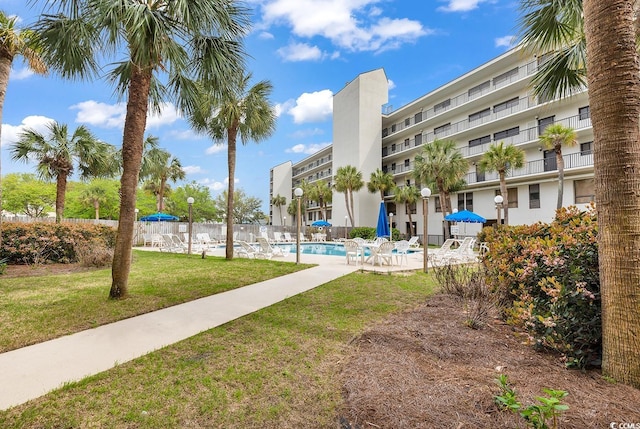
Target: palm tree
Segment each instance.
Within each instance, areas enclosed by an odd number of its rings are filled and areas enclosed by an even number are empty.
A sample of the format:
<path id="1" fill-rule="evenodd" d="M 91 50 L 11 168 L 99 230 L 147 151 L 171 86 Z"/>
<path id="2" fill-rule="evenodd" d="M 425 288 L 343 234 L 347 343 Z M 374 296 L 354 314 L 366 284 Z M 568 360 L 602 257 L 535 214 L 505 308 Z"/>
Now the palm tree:
<path id="1" fill-rule="evenodd" d="M 594 169 L 595 193 L 598 221 L 598 244 L 600 284 L 602 308 L 602 366 L 604 375 L 640 389 L 640 354 L 636 352 L 640 335 L 640 295 L 637 288 L 640 283 L 640 247 L 636 244 L 640 233 L 640 183 L 635 172 L 640 171 L 640 67 L 636 44 L 637 16 L 627 0 L 584 0 L 584 22 L 587 44 L 587 70 L 591 115 L 594 134 Z M 615 46 L 615 49 L 602 49 L 606 46 Z"/>
<path id="2" fill-rule="evenodd" d="M 168 151 L 158 148 L 154 148 L 148 151 L 148 156 L 149 164 L 146 168 L 149 179 L 146 182 L 145 187 L 153 192 L 157 200 L 157 208 L 158 212 L 164 211 L 164 197 L 165 193 L 168 189 L 168 181 L 176 182 L 185 179 L 186 175 L 179 160 L 171 155 Z"/>
<path id="3" fill-rule="evenodd" d="M 326 220 L 327 208 L 328 203 L 332 201 L 332 190 L 328 182 L 324 181 L 318 181 L 309 185 L 307 190 L 308 194 L 307 198 L 311 201 L 315 201 L 319 204 L 321 211 L 321 218 Z"/>
<path id="4" fill-rule="evenodd" d="M 500 193 L 503 198 L 504 216 L 504 224 L 508 226 L 508 193 L 506 185 L 506 177 L 512 169 L 522 168 L 524 164 L 524 152 L 520 149 L 511 144 L 505 146 L 503 142 L 491 144 L 480 160 L 479 165 L 480 171 L 498 172 L 500 184 Z"/>
<path id="5" fill-rule="evenodd" d="M 33 160 L 37 162 L 37 169 L 39 176 L 45 180 L 56 180 L 56 222 L 60 222 L 64 214 L 65 196 L 68 178 L 72 175 L 77 165 L 82 180 L 94 177 L 107 177 L 111 175 L 109 160 L 115 152 L 115 147 L 100 141 L 84 126 L 80 126 L 70 136 L 66 124 L 51 122 L 47 127 L 50 133 L 46 136 L 34 130 L 29 129 L 20 134 L 18 141 L 11 148 L 12 158 L 17 161 L 29 162 Z"/>
<path id="6" fill-rule="evenodd" d="M 410 237 L 415 235 L 413 227 L 412 217 L 411 212 L 411 206 L 415 205 L 421 198 L 420 190 L 419 190 L 413 185 L 407 185 L 409 186 L 396 187 L 394 191 L 394 202 L 398 204 L 404 204 L 406 213 L 408 214 L 410 231 Z"/>
<path id="7" fill-rule="evenodd" d="M 100 204 L 108 202 L 107 190 L 101 182 L 93 181 L 89 186 L 84 189 L 80 195 L 80 199 L 82 203 L 90 205 L 94 208 L 95 214 L 95 219 L 97 220 L 100 218 L 99 215 Z"/>
<path id="8" fill-rule="evenodd" d="M 250 87 L 251 74 L 246 74 L 233 79 L 233 87 L 221 94 L 203 89 L 198 105 L 198 109 L 190 117 L 190 121 L 197 131 L 206 133 L 213 139 L 218 142 L 226 141 L 228 148 L 228 186 L 227 219 L 233 219 L 235 168 L 238 135 L 243 145 L 251 140 L 258 142 L 268 138 L 275 131 L 276 119 L 275 112 L 268 99 L 273 87 L 269 81 L 261 81 Z M 227 222 L 226 259 L 233 259 L 233 222 Z"/>
<path id="9" fill-rule="evenodd" d="M 338 168 L 334 180 L 334 187 L 337 191 L 345 194 L 345 203 L 347 211 L 352 227 L 355 226 L 354 221 L 354 202 L 353 193 L 359 191 L 364 186 L 364 182 L 362 178 L 362 172 L 358 171 L 355 166 L 347 165 Z"/>
<path id="10" fill-rule="evenodd" d="M 271 203 L 274 207 L 278 208 L 280 219 L 280 224 L 283 224 L 282 210 L 282 206 L 286 205 L 287 204 L 287 200 L 285 196 L 280 196 L 282 195 L 278 194 L 272 198 Z"/>
<path id="11" fill-rule="evenodd" d="M 413 174 L 416 180 L 424 185 L 436 188 L 440 198 L 440 202 L 444 215 L 452 213 L 451 200 L 450 196 L 452 192 L 456 192 L 462 189 L 465 185 L 464 178 L 468 171 L 468 162 L 462 155 L 455 141 L 448 139 L 441 140 L 437 139 L 432 142 L 424 146 L 420 154 L 416 156 L 414 166 Z M 448 221 L 445 221 L 445 238 L 449 238 L 449 232 Z"/>
<path id="12" fill-rule="evenodd" d="M 390 173 L 385 172 L 378 168 L 370 174 L 370 180 L 367 184 L 367 188 L 370 193 L 374 193 L 379 192 L 380 194 L 381 200 L 384 200 L 384 195 L 385 191 L 389 191 L 395 187 L 395 183 L 393 177 Z"/>
<path id="13" fill-rule="evenodd" d="M 575 146 L 577 143 L 577 138 L 576 133 L 572 128 L 566 127 L 561 124 L 553 124 L 548 126 L 540 137 L 540 140 L 546 149 L 554 150 L 556 157 L 556 163 L 558 171 L 558 190 L 557 209 L 560 209 L 563 205 L 564 173 L 564 162 L 562 154 L 562 145 Z"/>
<path id="14" fill-rule="evenodd" d="M 7 16 L 4 11 L 0 11 L 0 124 L 2 124 L 2 116 L 6 91 L 8 86 L 11 69 L 14 59 L 18 56 L 22 56 L 25 60 L 30 70 L 39 74 L 46 74 L 47 69 L 41 57 L 38 42 L 37 33 L 30 29 L 17 27 L 18 17 L 14 16 Z M 1 180 L 2 176 L 1 163 L 0 158 L 0 230 L 2 225 L 2 191 Z M 2 236 L 0 233 L 0 246 L 2 243 Z"/>
<path id="15" fill-rule="evenodd" d="M 36 28 L 43 41 L 45 62 L 68 78 L 92 78 L 100 69 L 98 61 L 115 56 L 125 58 L 113 67 L 108 77 L 116 84 L 117 93 L 127 99 L 122 146 L 123 163 L 122 167 L 120 213 L 112 269 L 111 299 L 126 296 L 130 268 L 134 230 L 136 195 L 142 156 L 144 135 L 149 108 L 158 113 L 165 98 L 173 99 L 186 116 L 194 107 L 194 101 L 199 92 L 190 77 L 208 81 L 216 88 L 225 89 L 227 78 L 244 66 L 244 54 L 240 39 L 247 31 L 250 23 L 248 10 L 229 0 L 160 0 L 130 1 L 95 0 L 52 0 L 47 2 L 48 14 L 43 14 Z"/>

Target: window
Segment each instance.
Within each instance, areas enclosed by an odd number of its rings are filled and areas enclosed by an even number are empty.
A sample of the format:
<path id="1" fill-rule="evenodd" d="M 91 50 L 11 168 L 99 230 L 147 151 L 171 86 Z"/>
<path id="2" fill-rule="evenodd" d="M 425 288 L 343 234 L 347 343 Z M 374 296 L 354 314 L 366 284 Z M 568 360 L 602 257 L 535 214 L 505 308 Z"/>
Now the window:
<path id="1" fill-rule="evenodd" d="M 518 206 L 518 188 L 509 188 L 507 189 L 508 199 L 508 207 L 511 208 L 517 208 Z"/>
<path id="2" fill-rule="evenodd" d="M 485 172 L 480 170 L 479 166 L 477 164 L 476 166 L 476 176 L 477 182 L 482 182 L 486 180 L 485 177 Z"/>
<path id="3" fill-rule="evenodd" d="M 590 106 L 586 106 L 578 109 L 579 113 L 579 119 L 582 120 L 589 119 L 590 117 Z"/>
<path id="4" fill-rule="evenodd" d="M 488 135 L 480 138 L 469 140 L 468 145 L 470 148 L 473 147 L 480 146 L 483 144 L 490 143 L 491 141 L 491 137 L 492 136 Z"/>
<path id="5" fill-rule="evenodd" d="M 407 148 L 409 148 L 410 144 L 410 140 L 409 139 L 405 139 L 404 143 L 404 147 Z"/>
<path id="6" fill-rule="evenodd" d="M 422 134 L 418 134 L 414 136 L 415 142 L 415 146 L 418 146 L 422 144 Z"/>
<path id="7" fill-rule="evenodd" d="M 396 145 L 395 143 L 391 145 L 391 151 L 393 154 L 396 150 Z"/>
<path id="8" fill-rule="evenodd" d="M 411 181 L 412 180 L 408 179 L 406 181 L 406 186 L 411 186 Z"/>
<path id="9" fill-rule="evenodd" d="M 385 173 L 389 172 L 388 171 L 388 167 L 387 165 L 383 165 L 382 170 Z"/>
<path id="10" fill-rule="evenodd" d="M 555 122 L 555 116 L 552 116 L 541 119 L 538 120 L 538 131 L 539 135 L 543 134 L 547 127 Z"/>
<path id="11" fill-rule="evenodd" d="M 555 151 L 551 150 L 546 150 L 543 152 L 544 162 L 544 171 L 552 171 L 557 170 L 557 166 L 556 157 Z"/>
<path id="12" fill-rule="evenodd" d="M 490 81 L 486 81 L 468 90 L 468 96 L 471 98 L 482 94 L 484 90 L 490 88 Z"/>
<path id="13" fill-rule="evenodd" d="M 434 112 L 437 113 L 449 107 L 452 100 L 448 99 L 444 101 L 435 105 L 434 106 Z"/>
<path id="14" fill-rule="evenodd" d="M 539 184 L 534 184 L 536 185 L 529 185 L 529 208 L 532 209 L 540 208 L 540 188 Z"/>
<path id="15" fill-rule="evenodd" d="M 469 122 L 472 122 L 480 119 L 484 117 L 490 116 L 491 112 L 491 108 L 487 108 L 483 110 L 469 115 Z"/>
<path id="16" fill-rule="evenodd" d="M 581 143 L 580 146 L 580 154 L 583 155 L 589 155 L 593 153 L 593 141 L 588 141 L 590 142 Z"/>
<path id="17" fill-rule="evenodd" d="M 384 157 L 388 155 L 388 147 L 383 147 L 382 150 L 382 156 Z"/>
<path id="18" fill-rule="evenodd" d="M 310 212 L 308 214 L 308 221 L 313 221 L 313 214 L 314 213 Z"/>
<path id="19" fill-rule="evenodd" d="M 394 163 L 392 163 L 391 166 L 391 170 L 395 172 L 396 168 L 396 164 Z"/>
<path id="20" fill-rule="evenodd" d="M 435 208 L 435 212 L 442 212 L 441 201 L 440 203 L 440 198 L 439 196 L 435 196 L 434 198 Z"/>
<path id="21" fill-rule="evenodd" d="M 435 128 L 434 129 L 434 134 L 438 135 L 439 134 L 445 133 L 451 129 L 451 124 L 449 123 L 442 125 Z"/>
<path id="22" fill-rule="evenodd" d="M 574 180 L 574 186 L 575 204 L 582 204 L 591 202 L 595 200 L 595 194 L 594 179 L 585 179 L 583 180 Z"/>
<path id="23" fill-rule="evenodd" d="M 405 159 L 404 161 L 404 165 L 405 167 L 409 167 L 410 165 L 410 159 Z"/>
<path id="24" fill-rule="evenodd" d="M 518 75 L 519 70 L 517 66 L 516 68 L 512 69 L 493 78 L 493 85 L 496 86 L 501 84 L 505 82 L 514 80 Z"/>
<path id="25" fill-rule="evenodd" d="M 396 132 L 396 124 L 394 124 L 391 126 L 391 130 L 392 134 L 394 132 Z"/>
<path id="26" fill-rule="evenodd" d="M 409 126 L 410 124 L 410 118 L 406 118 L 404 122 L 405 127 L 406 126 Z"/>
<path id="27" fill-rule="evenodd" d="M 516 127 L 501 131 L 494 134 L 494 141 L 496 141 L 509 137 L 519 135 L 519 127 Z"/>
<path id="28" fill-rule="evenodd" d="M 460 211 L 464 210 L 473 211 L 473 195 L 472 191 L 467 193 L 458 193 L 458 210 Z"/>
<path id="29" fill-rule="evenodd" d="M 384 137 L 388 136 L 389 132 L 388 128 L 384 128 L 382 131 L 382 137 Z"/>
<path id="30" fill-rule="evenodd" d="M 414 119 L 414 123 L 418 123 L 422 121 L 422 112 L 419 112 L 415 114 Z"/>
<path id="31" fill-rule="evenodd" d="M 495 113 L 509 109 L 518 106 L 519 102 L 519 97 L 514 98 L 498 104 L 494 105 L 493 109 L 494 113 Z"/>

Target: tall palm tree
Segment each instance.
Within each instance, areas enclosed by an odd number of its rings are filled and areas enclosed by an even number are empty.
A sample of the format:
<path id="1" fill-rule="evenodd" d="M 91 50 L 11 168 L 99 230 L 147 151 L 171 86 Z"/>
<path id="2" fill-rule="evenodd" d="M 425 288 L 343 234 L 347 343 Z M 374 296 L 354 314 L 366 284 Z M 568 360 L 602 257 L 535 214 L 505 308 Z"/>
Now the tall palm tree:
<path id="1" fill-rule="evenodd" d="M 379 168 L 370 174 L 370 182 L 367 182 L 367 188 L 370 193 L 374 193 L 379 192 L 380 194 L 381 200 L 384 200 L 384 195 L 385 191 L 389 191 L 395 187 L 395 183 L 392 174 L 385 172 Z"/>
<path id="2" fill-rule="evenodd" d="M 95 214 L 95 219 L 98 220 L 99 218 L 100 204 L 106 203 L 108 201 L 107 190 L 101 182 L 93 181 L 90 185 L 83 190 L 80 195 L 80 199 L 82 203 L 90 205 L 94 208 Z"/>
<path id="3" fill-rule="evenodd" d="M 23 57 L 30 70 L 39 74 L 46 74 L 47 69 L 40 55 L 37 33 L 28 28 L 22 28 L 17 25 L 18 17 L 14 16 L 7 16 L 4 11 L 0 11 L 0 126 L 2 123 L 2 113 L 12 65 L 15 57 Z M 0 230 L 2 225 L 2 188 L 1 183 L 2 177 L 1 162 L 0 158 Z M 2 243 L 2 234 L 0 234 L 0 246 Z"/>
<path id="4" fill-rule="evenodd" d="M 308 186 L 308 200 L 315 201 L 319 204 L 321 211 L 321 218 L 326 220 L 327 216 L 327 208 L 328 204 L 332 199 L 332 190 L 328 182 L 321 180 L 313 183 Z"/>
<path id="5" fill-rule="evenodd" d="M 348 165 L 342 166 L 337 169 L 334 179 L 334 187 L 337 192 L 345 193 L 345 203 L 347 211 L 352 227 L 355 226 L 354 221 L 354 200 L 353 193 L 359 191 L 364 186 L 364 182 L 362 178 L 362 172 L 358 171 L 355 166 Z"/>
<path id="6" fill-rule="evenodd" d="M 215 88 L 204 87 L 198 104 L 198 108 L 190 117 L 190 121 L 197 131 L 206 133 L 217 142 L 222 143 L 226 140 L 228 157 L 228 186 L 227 219 L 233 219 L 235 172 L 237 145 L 238 136 L 245 146 L 248 141 L 260 142 L 272 135 L 275 130 L 276 120 L 275 112 L 268 98 L 272 91 L 272 84 L 265 80 L 258 82 L 250 87 L 251 73 L 231 78 L 232 87 L 222 93 L 217 93 Z M 233 259 L 233 222 L 227 222 L 226 259 Z"/>
<path id="7" fill-rule="evenodd" d="M 557 209 L 560 209 L 563 205 L 564 175 L 564 160 L 562 154 L 562 146 L 575 146 L 577 143 L 577 136 L 575 130 L 569 127 L 566 127 L 561 124 L 553 124 L 548 126 L 540 137 L 540 141 L 546 149 L 555 151 L 557 170 L 558 168 L 558 186 Z"/>
<path id="8" fill-rule="evenodd" d="M 164 197 L 165 193 L 168 189 L 168 181 L 175 182 L 185 179 L 186 174 L 179 160 L 171 155 L 168 151 L 158 148 L 152 148 L 148 153 L 149 165 L 147 166 L 148 170 L 148 177 L 145 187 L 153 192 L 157 200 L 157 208 L 158 212 L 164 211 Z"/>
<path id="9" fill-rule="evenodd" d="M 277 196 L 272 197 L 271 204 L 278 209 L 280 218 L 280 224 L 283 224 L 282 210 L 282 206 L 286 205 L 287 203 L 287 199 L 285 196 L 281 196 L 280 194 L 275 195 Z"/>
<path id="10" fill-rule="evenodd" d="M 637 34 L 633 27 L 638 25 L 637 16 L 629 0 L 584 0 L 584 19 L 587 44 L 587 70 L 591 115 L 594 134 L 594 169 L 595 193 L 598 222 L 598 243 L 600 283 L 602 308 L 603 374 L 616 380 L 640 388 L 640 355 L 637 351 L 640 334 L 640 295 L 637 288 L 640 283 L 640 247 L 637 242 L 640 235 L 640 184 L 636 172 L 640 171 L 640 64 L 636 48 Z M 616 49 L 602 49 L 610 46 Z"/>
<path id="11" fill-rule="evenodd" d="M 420 154 L 416 156 L 414 166 L 413 174 L 416 180 L 427 186 L 434 186 L 440 197 L 440 202 L 444 215 L 452 213 L 451 200 L 450 193 L 460 191 L 465 185 L 464 178 L 468 171 L 468 161 L 463 157 L 454 140 L 446 139 L 437 139 L 432 142 L 424 146 Z M 449 238 L 449 232 L 448 221 L 445 221 L 445 238 Z"/>
<path id="12" fill-rule="evenodd" d="M 394 191 L 394 202 L 398 204 L 404 204 L 406 213 L 408 214 L 410 231 L 410 236 L 414 236 L 415 234 L 413 226 L 411 210 L 411 206 L 416 204 L 421 199 L 421 195 L 420 191 L 413 185 L 407 185 L 409 186 L 396 187 Z"/>
<path id="13" fill-rule="evenodd" d="M 116 63 L 108 77 L 115 83 L 118 94 L 126 99 L 126 112 L 123 133 L 120 213 L 112 269 L 111 299 L 126 296 L 130 268 L 134 230 L 136 195 L 142 156 L 144 135 L 149 108 L 158 113 L 163 99 L 172 99 L 186 115 L 192 109 L 198 92 L 190 77 L 210 81 L 212 86 L 225 89 L 227 77 L 244 67 L 244 54 L 240 39 L 248 30 L 250 22 L 248 10 L 232 0 L 155 0 L 133 1 L 91 0 L 50 0 L 47 4 L 47 14 L 43 14 L 36 27 L 45 48 L 43 52 L 46 62 L 64 77 L 75 78 L 93 78 L 100 69 L 99 60 L 116 57 L 125 59 Z"/>
<path id="14" fill-rule="evenodd" d="M 511 144 L 505 146 L 504 142 L 491 144 L 480 160 L 479 165 L 480 171 L 498 172 L 500 184 L 500 193 L 503 198 L 504 216 L 504 223 L 508 226 L 508 193 L 506 183 L 506 177 L 512 169 L 522 168 L 524 165 L 524 152 L 520 149 Z"/>
<path id="15" fill-rule="evenodd" d="M 37 171 L 40 177 L 46 180 L 56 180 L 56 222 L 60 222 L 64 214 L 65 196 L 68 178 L 72 175 L 76 166 L 79 171 L 81 180 L 96 177 L 108 177 L 113 173 L 109 171 L 110 163 L 110 158 L 115 152 L 113 146 L 100 141 L 84 126 L 80 126 L 70 135 L 66 124 L 51 122 L 48 126 L 48 135 L 44 135 L 32 129 L 28 129 L 20 134 L 18 140 L 11 149 L 12 158 L 17 161 L 29 162 L 33 160 L 37 162 Z"/>

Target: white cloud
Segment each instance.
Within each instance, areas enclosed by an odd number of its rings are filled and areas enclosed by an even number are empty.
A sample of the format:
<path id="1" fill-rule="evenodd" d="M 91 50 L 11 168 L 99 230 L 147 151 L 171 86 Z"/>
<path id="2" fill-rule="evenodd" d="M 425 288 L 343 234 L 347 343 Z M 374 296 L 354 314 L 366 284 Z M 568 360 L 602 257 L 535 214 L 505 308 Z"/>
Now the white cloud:
<path id="1" fill-rule="evenodd" d="M 206 149 L 205 153 L 209 155 L 214 154 L 225 151 L 227 149 L 227 145 L 225 144 L 220 144 L 216 143 Z"/>
<path id="2" fill-rule="evenodd" d="M 424 28 L 420 22 L 406 18 L 393 19 L 382 16 L 384 11 L 375 5 L 380 0 L 266 0 L 262 3 L 263 21 L 262 26 L 277 25 L 284 25 L 290 27 L 293 35 L 305 38 L 311 38 L 319 36 L 329 39 L 335 46 L 352 51 L 381 51 L 394 48 L 403 43 L 412 42 L 423 36 L 430 34 L 431 30 Z"/>
<path id="3" fill-rule="evenodd" d="M 388 79 L 388 89 L 391 90 L 395 88 L 396 88 L 396 84 L 390 79 Z"/>
<path id="4" fill-rule="evenodd" d="M 293 153 L 312 154 L 332 144 L 330 143 L 321 143 L 317 144 L 299 144 L 285 150 L 286 153 Z"/>
<path id="5" fill-rule="evenodd" d="M 226 182 L 222 182 L 211 179 L 205 179 L 199 182 L 199 183 L 207 187 L 213 191 L 222 191 L 226 189 L 227 187 L 226 183 L 228 183 L 228 181 Z"/>
<path id="6" fill-rule="evenodd" d="M 317 135 L 322 135 L 326 132 L 323 129 L 319 128 L 312 128 L 314 129 L 298 130 L 296 131 L 291 134 L 291 137 L 294 138 L 299 139 L 306 138 Z"/>
<path id="7" fill-rule="evenodd" d="M 88 100 L 71 106 L 70 108 L 74 110 L 78 110 L 75 121 L 81 123 L 104 128 L 122 128 L 124 124 L 126 113 L 126 104 L 122 103 L 110 104 Z M 150 113 L 147 118 L 147 128 L 155 128 L 174 123 L 180 117 L 174 105 L 170 103 L 162 103 L 162 112 L 158 115 Z"/>
<path id="8" fill-rule="evenodd" d="M 504 47 L 509 48 L 513 47 L 517 43 L 517 39 L 516 36 L 510 35 L 509 35 L 501 37 L 495 39 L 495 46 L 498 47 Z"/>
<path id="9" fill-rule="evenodd" d="M 484 2 L 488 0 L 448 0 L 447 4 L 446 6 L 442 6 L 438 8 L 439 11 L 450 12 L 464 12 L 472 10 L 477 8 L 479 4 Z"/>
<path id="10" fill-rule="evenodd" d="M 26 67 L 18 70 L 16 69 L 12 69 L 10 73 L 10 80 L 23 80 L 28 78 L 34 75 L 34 72 L 30 69 Z"/>
<path id="11" fill-rule="evenodd" d="M 284 112 L 288 112 L 291 108 L 295 106 L 295 100 L 291 99 L 289 100 L 288 100 L 283 103 L 279 103 L 274 106 L 274 109 L 276 117 L 280 117 Z"/>
<path id="12" fill-rule="evenodd" d="M 167 133 L 168 136 L 174 139 L 179 140 L 194 140 L 201 139 L 204 137 L 198 134 L 191 129 L 187 129 L 185 130 L 172 130 Z"/>
<path id="13" fill-rule="evenodd" d="M 184 170 L 186 174 L 197 174 L 203 173 L 207 172 L 200 167 L 200 166 L 184 166 L 183 169 Z"/>
<path id="14" fill-rule="evenodd" d="M 265 31 L 264 31 L 260 33 L 258 37 L 261 39 L 266 40 L 270 40 L 275 38 L 273 34 L 269 32 Z"/>
<path id="15" fill-rule="evenodd" d="M 18 140 L 20 134 L 28 129 L 44 134 L 48 133 L 48 125 L 55 120 L 53 119 L 42 116 L 27 116 L 22 121 L 20 125 L 3 124 L 2 129 L 0 145 L 3 146 L 14 143 Z"/>
<path id="16" fill-rule="evenodd" d="M 333 93 L 329 90 L 323 90 L 310 93 L 303 93 L 296 101 L 295 106 L 289 109 L 287 113 L 293 116 L 295 124 L 299 124 L 307 122 L 319 122 L 327 120 L 332 115 L 333 101 Z"/>
<path id="17" fill-rule="evenodd" d="M 322 51 L 316 46 L 312 46 L 305 43 L 293 43 L 285 47 L 281 48 L 276 51 L 286 62 L 294 62 L 314 60 L 318 60 L 322 59 L 323 55 Z"/>

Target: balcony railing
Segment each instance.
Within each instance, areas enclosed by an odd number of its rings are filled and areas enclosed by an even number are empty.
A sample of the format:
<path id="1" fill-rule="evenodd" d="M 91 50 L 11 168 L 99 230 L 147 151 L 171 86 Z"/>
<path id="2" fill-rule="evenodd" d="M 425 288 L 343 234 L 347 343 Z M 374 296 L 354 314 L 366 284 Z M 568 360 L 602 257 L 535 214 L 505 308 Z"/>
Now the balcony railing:
<path id="1" fill-rule="evenodd" d="M 518 73 L 511 75 L 507 78 L 503 79 L 496 83 L 493 83 L 485 89 L 474 93 L 470 96 L 468 91 L 451 98 L 450 104 L 435 111 L 433 106 L 422 111 L 421 121 L 416 121 L 414 116 L 392 125 L 384 129 L 382 133 L 383 138 L 430 119 L 442 113 L 462 105 L 470 101 L 495 91 L 507 85 L 522 79 L 533 74 L 537 71 L 537 62 L 535 60 L 518 68 Z"/>

